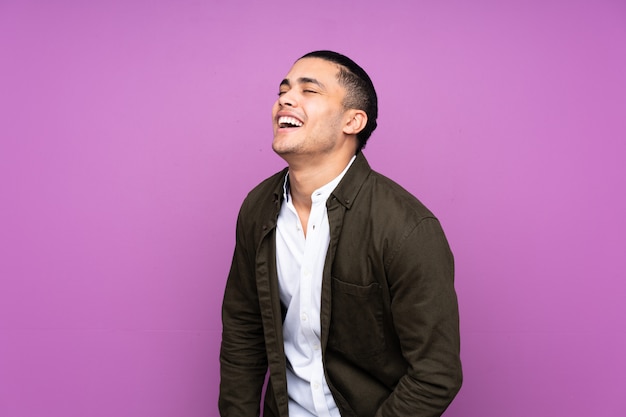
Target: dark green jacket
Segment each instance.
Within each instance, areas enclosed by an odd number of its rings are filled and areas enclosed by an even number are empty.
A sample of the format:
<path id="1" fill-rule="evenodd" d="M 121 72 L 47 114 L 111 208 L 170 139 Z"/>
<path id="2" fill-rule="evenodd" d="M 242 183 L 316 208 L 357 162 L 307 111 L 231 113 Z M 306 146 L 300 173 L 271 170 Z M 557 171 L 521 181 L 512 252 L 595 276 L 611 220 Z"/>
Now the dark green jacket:
<path id="1" fill-rule="evenodd" d="M 453 283 L 454 275 L 453 257 L 438 220 L 414 197 L 394 182 L 372 170 L 360 152 L 355 161 L 327 201 L 330 241 L 323 274 L 321 313 L 321 337 L 326 378 L 342 416 L 375 417 L 415 417 L 440 416 L 460 389 L 462 377 L 459 353 L 459 330 L 457 301 Z M 270 377 L 265 399 L 264 417 L 288 416 L 288 401 L 282 331 L 283 308 L 280 303 L 276 267 L 275 236 L 276 222 L 282 200 L 285 169 L 263 182 L 250 192 L 242 205 L 237 222 L 235 251 L 225 291 L 223 306 L 223 336 L 220 355 L 221 369 L 219 408 L 222 417 L 246 417 L 259 415 L 261 394 L 268 366 Z"/>

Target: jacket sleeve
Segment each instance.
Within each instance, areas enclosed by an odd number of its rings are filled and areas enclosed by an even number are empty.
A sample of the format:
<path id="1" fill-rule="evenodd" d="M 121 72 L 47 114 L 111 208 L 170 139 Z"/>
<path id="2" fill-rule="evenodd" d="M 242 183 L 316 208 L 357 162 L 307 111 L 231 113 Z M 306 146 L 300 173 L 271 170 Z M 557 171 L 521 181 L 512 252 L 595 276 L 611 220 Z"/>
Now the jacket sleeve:
<path id="1" fill-rule="evenodd" d="M 454 268 L 453 257 L 443 231 L 435 218 L 422 219 L 398 246 L 387 270 L 391 297 L 391 307 L 395 329 L 400 341 L 402 352 L 408 363 L 407 372 L 399 381 L 393 392 L 376 413 L 376 417 L 430 417 L 441 416 L 458 392 L 462 383 L 458 307 L 454 284 Z"/>
<path id="2" fill-rule="evenodd" d="M 222 339 L 220 355 L 220 380 L 219 409 L 221 417 L 246 417 L 259 416 L 262 389 L 267 369 L 267 359 L 255 279 L 255 260 L 251 238 L 245 231 L 251 228 L 245 227 L 241 210 L 237 222 L 235 249 L 224 295 L 222 310 Z"/>

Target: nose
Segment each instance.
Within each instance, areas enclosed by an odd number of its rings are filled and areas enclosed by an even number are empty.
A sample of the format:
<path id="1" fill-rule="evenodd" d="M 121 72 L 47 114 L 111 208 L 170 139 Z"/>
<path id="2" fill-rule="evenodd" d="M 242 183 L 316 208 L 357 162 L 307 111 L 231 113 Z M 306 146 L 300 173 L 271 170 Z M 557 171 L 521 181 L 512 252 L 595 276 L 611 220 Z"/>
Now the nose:
<path id="1" fill-rule="evenodd" d="M 292 92 L 292 90 L 288 90 L 281 94 L 278 99 L 278 103 L 281 107 L 285 106 L 294 107 L 297 103 L 294 95 Z"/>

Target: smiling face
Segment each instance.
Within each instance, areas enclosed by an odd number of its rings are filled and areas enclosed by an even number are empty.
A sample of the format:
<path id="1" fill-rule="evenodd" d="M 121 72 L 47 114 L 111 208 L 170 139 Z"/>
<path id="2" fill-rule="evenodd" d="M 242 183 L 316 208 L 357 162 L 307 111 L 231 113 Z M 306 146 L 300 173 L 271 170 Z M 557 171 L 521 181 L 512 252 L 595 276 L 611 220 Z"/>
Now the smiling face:
<path id="1" fill-rule="evenodd" d="M 339 84 L 337 76 L 339 68 L 336 64 L 319 58 L 303 58 L 295 63 L 280 85 L 279 96 L 273 107 L 273 126 L 274 138 L 272 147 L 275 152 L 288 161 L 291 156 L 321 156 L 332 153 L 347 146 L 356 146 L 355 138 L 346 136 L 352 131 L 346 128 L 352 116 L 350 110 L 344 108 L 345 88 Z"/>

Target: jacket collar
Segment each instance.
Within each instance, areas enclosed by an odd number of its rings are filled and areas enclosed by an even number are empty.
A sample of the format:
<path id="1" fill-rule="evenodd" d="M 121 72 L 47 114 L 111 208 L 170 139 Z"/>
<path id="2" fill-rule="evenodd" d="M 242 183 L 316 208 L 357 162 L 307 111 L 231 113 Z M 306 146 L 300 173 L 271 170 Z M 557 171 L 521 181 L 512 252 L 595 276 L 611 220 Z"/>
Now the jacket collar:
<path id="1" fill-rule="evenodd" d="M 350 209 L 365 180 L 370 174 L 372 170 L 363 153 L 360 150 L 348 171 L 331 194 L 337 201 L 348 209 Z M 274 201 L 278 211 L 282 203 L 285 189 L 285 179 L 289 168 L 284 168 L 277 176 L 277 180 L 274 190 Z"/>
<path id="2" fill-rule="evenodd" d="M 370 174 L 372 171 L 370 166 L 362 152 L 359 151 L 354 162 L 340 182 L 331 194 L 338 202 L 346 207 L 346 209 L 350 209 L 365 180 Z"/>

